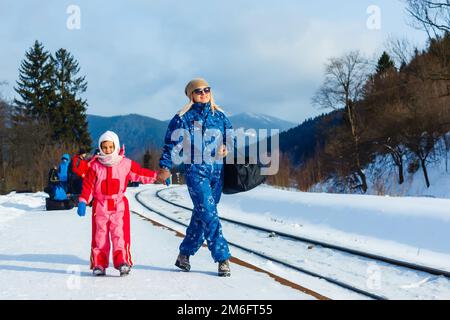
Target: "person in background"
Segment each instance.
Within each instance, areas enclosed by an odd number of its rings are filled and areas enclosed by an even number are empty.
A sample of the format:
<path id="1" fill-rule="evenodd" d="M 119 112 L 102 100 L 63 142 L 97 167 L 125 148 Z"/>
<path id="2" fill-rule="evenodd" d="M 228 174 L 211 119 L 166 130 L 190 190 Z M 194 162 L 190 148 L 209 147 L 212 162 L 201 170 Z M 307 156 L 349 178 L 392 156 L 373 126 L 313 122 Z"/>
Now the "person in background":
<path id="1" fill-rule="evenodd" d="M 69 167 L 70 161 L 70 157 L 67 153 L 62 156 L 60 164 L 58 165 L 57 174 L 58 180 L 54 187 L 54 195 L 53 199 L 59 201 L 64 201 L 68 199 L 67 195 L 69 191 L 70 172 Z"/>
<path id="2" fill-rule="evenodd" d="M 94 155 L 89 155 L 89 150 L 85 148 L 80 148 L 77 154 L 73 156 L 71 163 L 72 163 L 72 171 L 75 175 L 72 175 L 72 188 L 73 194 L 77 195 L 81 194 L 82 186 L 82 181 L 91 165 L 91 162 L 97 157 Z"/>
<path id="3" fill-rule="evenodd" d="M 80 148 L 77 154 L 73 156 L 72 161 L 72 171 L 78 176 L 82 178 L 85 176 L 89 167 L 89 160 L 93 157 L 88 157 L 88 152 L 90 151 L 84 148 Z"/>

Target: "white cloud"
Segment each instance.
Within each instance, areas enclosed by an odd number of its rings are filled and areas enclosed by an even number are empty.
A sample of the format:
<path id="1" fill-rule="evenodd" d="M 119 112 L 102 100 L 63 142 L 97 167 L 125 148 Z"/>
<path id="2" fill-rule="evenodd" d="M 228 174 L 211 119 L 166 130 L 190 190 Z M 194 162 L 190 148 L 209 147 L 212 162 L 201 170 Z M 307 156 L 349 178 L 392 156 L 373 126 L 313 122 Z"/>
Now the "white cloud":
<path id="1" fill-rule="evenodd" d="M 89 106 L 88 113 L 104 115 L 138 113 L 162 119 L 169 119 L 185 102 L 183 91 L 186 82 L 197 76 L 204 76 L 214 85 L 218 101 L 234 114 L 245 111 L 260 112 L 299 122 L 306 117 L 323 112 L 310 107 L 310 99 L 321 82 L 323 67 L 328 58 L 358 49 L 370 55 L 381 47 L 388 32 L 395 32 L 395 24 L 376 32 L 366 29 L 366 8 L 354 0 L 339 5 L 319 0 L 311 4 L 294 0 L 278 2 L 264 0 L 238 1 L 161 1 L 107 2 L 80 0 L 75 3 L 81 8 L 81 31 L 69 31 L 66 27 L 66 9 L 73 1 L 50 0 L 43 3 L 32 1 L 10 2 L 7 7 L 0 3 L 0 35 L 5 41 L 0 62 L 0 78 L 11 82 L 6 94 L 13 95 L 12 87 L 18 75 L 17 69 L 26 51 L 37 38 L 52 52 L 63 46 L 74 54 L 89 82 L 87 95 Z M 335 16 L 335 6 L 342 6 L 342 12 L 349 12 L 345 18 Z M 386 4 L 379 6 L 386 12 Z"/>

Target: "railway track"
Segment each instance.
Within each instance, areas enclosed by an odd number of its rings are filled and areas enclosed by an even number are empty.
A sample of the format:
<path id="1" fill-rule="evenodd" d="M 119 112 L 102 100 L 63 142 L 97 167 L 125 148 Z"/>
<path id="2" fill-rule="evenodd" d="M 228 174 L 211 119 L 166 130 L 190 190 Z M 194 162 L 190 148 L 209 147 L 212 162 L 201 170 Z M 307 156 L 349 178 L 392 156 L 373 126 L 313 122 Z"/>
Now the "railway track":
<path id="1" fill-rule="evenodd" d="M 225 221 L 249 228 L 275 234 L 287 238 L 304 242 L 310 244 L 317 245 L 322 247 L 339 251 L 387 263 L 393 265 L 427 273 L 438 276 L 444 276 L 450 278 L 450 272 L 416 264 L 391 258 L 365 252 L 340 246 L 311 239 L 290 234 L 257 226 L 255 226 L 238 221 L 222 217 L 221 220 Z M 163 201 L 177 207 L 187 210 L 192 211 L 192 208 L 180 205 L 166 199 L 159 194 L 168 189 L 162 189 L 157 192 L 156 196 Z"/>
<path id="2" fill-rule="evenodd" d="M 393 266 L 406 268 L 417 271 L 424 272 L 437 276 L 441 276 L 450 277 L 450 272 L 394 259 L 360 251 L 310 239 L 262 227 L 252 225 L 231 219 L 221 217 L 220 219 L 229 223 L 270 234 L 275 234 L 280 237 L 294 241 L 304 243 L 308 245 L 314 245 L 364 258 L 386 263 Z M 283 260 L 263 253 L 248 247 L 229 241 L 229 244 L 244 251 L 279 264 L 286 267 L 323 280 L 371 299 L 380 300 L 387 300 L 388 297 L 365 290 L 348 283 L 329 277 L 317 273 L 295 265 Z M 177 224 L 187 227 L 187 225 L 165 213 L 150 207 L 149 205 L 140 199 L 140 194 L 145 191 L 141 191 L 135 195 L 136 200 L 147 209 Z M 171 205 L 192 212 L 192 208 L 177 204 L 161 196 L 161 192 L 169 189 L 163 189 L 156 192 L 156 197 L 162 201 Z"/>
<path id="3" fill-rule="evenodd" d="M 274 262 L 289 268 L 303 273 L 318 278 L 322 279 L 346 289 L 355 292 L 371 299 L 382 300 L 386 300 L 386 298 L 354 287 L 347 284 L 334 279 L 328 278 L 318 274 L 310 271 L 291 264 L 275 257 L 270 256 L 260 252 L 233 242 L 228 241 L 229 245 L 233 246 L 247 252 L 257 256 Z M 139 198 L 140 193 L 144 192 L 143 190 L 135 195 L 136 200 L 143 206 L 147 209 L 177 224 L 186 227 L 188 225 L 156 209 L 151 207 L 146 203 Z"/>

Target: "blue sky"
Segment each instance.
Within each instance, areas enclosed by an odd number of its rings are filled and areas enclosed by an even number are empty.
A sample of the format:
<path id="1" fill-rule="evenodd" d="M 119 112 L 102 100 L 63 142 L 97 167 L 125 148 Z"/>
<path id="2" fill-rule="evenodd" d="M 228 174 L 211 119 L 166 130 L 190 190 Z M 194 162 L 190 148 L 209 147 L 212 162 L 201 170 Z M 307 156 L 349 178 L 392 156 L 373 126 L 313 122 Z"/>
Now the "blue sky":
<path id="1" fill-rule="evenodd" d="M 0 93 L 9 99 L 15 96 L 13 88 L 18 77 L 18 68 L 26 50 L 38 39 L 52 53 L 62 47 L 68 49 L 80 63 L 81 73 L 88 79 L 88 90 L 85 94 L 89 104 L 88 113 L 107 116 L 136 113 L 164 120 L 169 119 L 185 104 L 184 87 L 190 79 L 201 76 L 207 79 L 214 90 L 217 102 L 230 114 L 245 112 L 264 113 L 297 123 L 323 112 L 311 105 L 311 98 L 322 82 L 324 65 L 328 58 L 342 55 L 351 50 L 359 49 L 372 59 L 380 55 L 389 36 L 400 37 L 406 36 L 419 45 L 425 43 L 425 34 L 407 25 L 408 19 L 401 0 L 380 0 L 310 1 L 292 0 L 268 1 L 264 0 L 230 1 L 134 0 L 130 1 L 46 0 L 41 1 L 25 0 L 14 1 L 0 0 L 0 36 L 2 43 L 0 54 L 0 81 L 7 81 L 8 85 L 0 86 Z M 81 11 L 81 29 L 69 30 L 66 25 L 69 15 L 65 12 L 70 5 L 77 5 Z M 379 6 L 381 15 L 381 28 L 375 30 L 367 28 L 367 8 L 372 5 Z"/>

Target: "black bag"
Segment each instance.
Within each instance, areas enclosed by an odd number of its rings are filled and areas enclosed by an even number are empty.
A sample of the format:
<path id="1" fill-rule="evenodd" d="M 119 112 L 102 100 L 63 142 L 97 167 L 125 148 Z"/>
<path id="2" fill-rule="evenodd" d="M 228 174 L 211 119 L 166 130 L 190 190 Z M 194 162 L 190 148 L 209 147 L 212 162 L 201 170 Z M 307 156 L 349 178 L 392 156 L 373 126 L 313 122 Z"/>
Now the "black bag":
<path id="1" fill-rule="evenodd" d="M 59 182 L 59 178 L 58 171 L 56 168 L 52 168 L 49 170 L 48 177 L 48 185 L 51 185 Z"/>
<path id="2" fill-rule="evenodd" d="M 46 198 L 46 209 L 47 211 L 58 210 L 69 210 L 73 208 L 74 206 L 74 204 L 72 200 L 68 199 L 69 200 L 59 201 L 50 198 Z"/>
<path id="3" fill-rule="evenodd" d="M 250 163 L 240 164 L 235 163 L 233 164 L 224 164 L 224 184 L 222 192 L 225 194 L 233 194 L 248 191 L 256 187 L 264 182 L 266 178 L 265 176 L 261 175 L 261 167 L 257 164 L 248 164 Z"/>

